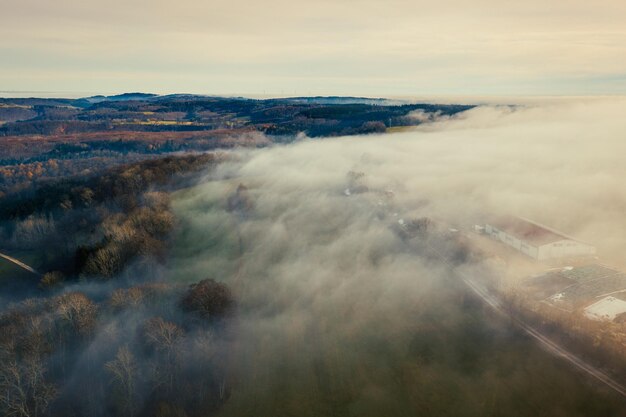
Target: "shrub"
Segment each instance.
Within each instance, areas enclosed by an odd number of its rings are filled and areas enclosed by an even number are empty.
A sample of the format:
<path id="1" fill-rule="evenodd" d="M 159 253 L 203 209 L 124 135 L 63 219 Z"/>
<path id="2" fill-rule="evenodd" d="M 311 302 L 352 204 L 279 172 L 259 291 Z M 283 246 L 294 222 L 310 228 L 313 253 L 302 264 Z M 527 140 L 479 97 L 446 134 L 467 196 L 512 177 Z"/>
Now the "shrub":
<path id="1" fill-rule="evenodd" d="M 42 289 L 50 289 L 59 285 L 64 282 L 65 278 L 64 274 L 59 271 L 53 271 L 44 274 L 39 283 L 39 287 Z"/>
<path id="2" fill-rule="evenodd" d="M 223 317 L 231 312 L 234 306 L 234 301 L 233 296 L 230 290 L 225 284 L 217 282 L 212 279 L 205 279 L 195 284 L 191 285 L 181 302 L 183 310 L 194 313 L 206 319 L 213 319 Z"/>

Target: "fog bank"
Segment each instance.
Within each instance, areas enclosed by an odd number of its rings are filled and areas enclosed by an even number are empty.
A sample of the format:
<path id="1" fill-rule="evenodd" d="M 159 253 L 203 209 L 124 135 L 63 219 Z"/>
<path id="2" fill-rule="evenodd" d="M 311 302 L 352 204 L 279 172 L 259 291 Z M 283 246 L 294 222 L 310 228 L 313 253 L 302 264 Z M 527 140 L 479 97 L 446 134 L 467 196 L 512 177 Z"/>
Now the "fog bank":
<path id="1" fill-rule="evenodd" d="M 482 106 L 450 119 L 425 124 L 415 130 L 388 135 L 300 141 L 294 144 L 238 153 L 234 161 L 223 164 L 206 176 L 198 186 L 178 194 L 174 205 L 181 224 L 169 273 L 173 279 L 192 282 L 208 276 L 230 284 L 238 300 L 237 342 L 231 350 L 233 394 L 223 411 L 224 415 L 342 414 L 375 415 L 423 412 L 428 414 L 483 415 L 488 405 L 482 396 L 494 392 L 492 407 L 511 412 L 516 396 L 525 393 L 527 404 L 513 409 L 525 416 L 538 406 L 569 415 L 580 415 L 582 403 L 594 404 L 597 393 L 572 376 L 563 364 L 541 352 L 509 326 L 489 316 L 467 297 L 448 266 L 429 255 L 426 235 L 408 238 L 398 230 L 398 220 L 428 218 L 464 228 L 498 215 L 522 215 L 594 243 L 604 261 L 620 264 L 626 240 L 626 195 L 622 180 L 626 178 L 624 100 L 599 100 L 520 107 Z M 542 394 L 556 385 L 563 395 L 549 404 Z M 467 265 L 484 272 L 480 264 Z M 496 390 L 503 383 L 508 389 Z"/>

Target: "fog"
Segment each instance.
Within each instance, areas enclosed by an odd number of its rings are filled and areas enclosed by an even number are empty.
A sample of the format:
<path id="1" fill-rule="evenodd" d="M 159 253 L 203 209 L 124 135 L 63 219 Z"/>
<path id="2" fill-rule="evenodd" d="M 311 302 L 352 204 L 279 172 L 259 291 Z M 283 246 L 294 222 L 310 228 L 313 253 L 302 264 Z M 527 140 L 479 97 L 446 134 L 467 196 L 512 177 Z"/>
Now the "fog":
<path id="1" fill-rule="evenodd" d="M 402 234 L 397 221 L 427 217 L 439 224 L 464 229 L 498 215 L 519 214 L 595 244 L 602 262 L 623 266 L 622 251 L 626 244 L 626 165 L 623 161 L 626 99 L 610 99 L 527 106 L 481 106 L 450 119 L 415 115 L 430 122 L 409 131 L 387 135 L 314 140 L 305 138 L 291 145 L 235 152 L 231 161 L 211 170 L 196 186 L 177 194 L 173 205 L 180 224 L 167 276 L 182 283 L 210 277 L 230 285 L 240 306 L 234 325 L 235 340 L 228 350 L 232 396 L 222 410 L 223 415 L 387 415 L 423 413 L 427 415 L 488 415 L 528 415 L 539 406 L 551 415 L 586 415 L 584 408 L 598 399 L 610 413 L 624 406 L 582 381 L 564 364 L 537 349 L 508 323 L 495 317 L 466 295 L 449 265 L 433 254 L 444 240 L 418 236 L 411 239 Z M 480 258 L 455 267 L 491 274 Z M 523 406 L 516 402 L 519 396 L 526 397 Z"/>
<path id="2" fill-rule="evenodd" d="M 168 255 L 159 261 L 148 255 L 137 257 L 123 272 L 107 280 L 81 279 L 49 290 L 45 296 L 27 300 L 10 296 L 0 300 L 5 345 L 1 346 L 3 403 L 12 405 L 23 375 L 33 387 L 23 402 L 29 407 L 54 399 L 50 415 L 131 416 L 376 416 L 415 415 L 438 416 L 536 416 L 539 409 L 547 416 L 623 416 L 625 400 L 541 348 L 509 319 L 478 300 L 459 278 L 461 274 L 488 288 L 516 291 L 517 278 L 536 268 L 501 250 L 488 255 L 473 250 L 472 226 L 503 215 L 524 216 L 596 245 L 600 262 L 624 268 L 623 249 L 626 245 L 625 151 L 626 99 L 579 99 L 508 105 L 481 106 L 452 117 L 417 112 L 409 115 L 423 124 L 384 135 L 314 139 L 301 134 L 290 144 L 226 151 L 197 176 L 172 181 L 169 197 L 161 191 L 152 215 L 174 212 Z"/>

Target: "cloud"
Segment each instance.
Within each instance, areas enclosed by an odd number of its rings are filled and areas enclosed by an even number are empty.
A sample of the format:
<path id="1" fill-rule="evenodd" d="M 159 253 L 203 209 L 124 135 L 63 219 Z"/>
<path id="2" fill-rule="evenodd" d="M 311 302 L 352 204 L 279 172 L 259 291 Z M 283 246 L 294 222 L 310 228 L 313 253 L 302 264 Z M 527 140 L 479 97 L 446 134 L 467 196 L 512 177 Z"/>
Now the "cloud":
<path id="1" fill-rule="evenodd" d="M 251 409 L 261 414 L 275 406 L 278 414 L 297 404 L 298 409 L 315 409 L 326 403 L 323 386 L 342 398 L 336 402 L 360 408 L 373 395 L 371 414 L 392 412 L 385 404 L 400 404 L 398 394 L 424 376 L 424 386 L 439 387 L 439 377 L 463 387 L 460 391 L 467 394 L 483 384 L 498 373 L 488 364 L 479 365 L 491 369 L 475 379 L 456 375 L 451 362 L 436 370 L 422 362 L 414 376 L 394 380 L 393 373 L 410 362 L 408 351 L 436 334 L 452 349 L 470 346 L 491 320 L 484 318 L 477 324 L 464 323 L 476 314 L 466 310 L 446 265 L 431 257 L 419 237 L 408 243 L 397 232 L 398 220 L 428 217 L 466 228 L 500 214 L 523 215 L 595 243 L 605 261 L 619 262 L 626 242 L 624 212 L 626 204 L 623 180 L 626 170 L 622 160 L 626 145 L 622 139 L 626 101 L 606 99 L 512 107 L 482 106 L 450 119 L 423 125 L 417 130 L 390 135 L 313 140 L 307 138 L 292 145 L 240 152 L 236 161 L 222 165 L 197 186 L 178 195 L 175 205 L 184 233 L 177 239 L 181 255 L 171 266 L 170 279 L 191 281 L 210 276 L 226 281 L 236 292 L 240 305 L 236 347 L 232 352 L 233 371 L 240 382 L 225 414 L 237 415 Z M 243 183 L 251 209 L 228 212 L 225 200 Z M 489 273 L 488 266 L 467 264 L 464 270 L 483 275 Z M 461 342 L 453 338 L 461 328 L 469 329 Z M 356 185 L 364 192 L 346 195 L 345 189 Z M 520 346 L 508 341 L 507 355 Z M 558 375 L 536 370 L 547 380 Z"/>
<path id="2" fill-rule="evenodd" d="M 0 48 L 5 55 L 0 71 L 7 85 L 0 85 L 3 90 L 55 90 L 110 91 L 151 89 L 158 92 L 254 93 L 290 91 L 335 94 L 499 94 L 594 94 L 626 92 L 623 80 L 626 69 L 623 59 L 626 34 L 622 27 L 626 11 L 622 1 L 608 0 L 592 4 L 588 2 L 505 2 L 490 0 L 474 2 L 414 2 L 395 0 L 382 5 L 374 1 L 314 2 L 274 0 L 267 2 L 214 2 L 183 0 L 174 7 L 165 1 L 101 2 L 68 0 L 51 2 L 6 0 L 0 18 Z M 158 73 L 158 83 L 144 78 L 142 74 Z"/>

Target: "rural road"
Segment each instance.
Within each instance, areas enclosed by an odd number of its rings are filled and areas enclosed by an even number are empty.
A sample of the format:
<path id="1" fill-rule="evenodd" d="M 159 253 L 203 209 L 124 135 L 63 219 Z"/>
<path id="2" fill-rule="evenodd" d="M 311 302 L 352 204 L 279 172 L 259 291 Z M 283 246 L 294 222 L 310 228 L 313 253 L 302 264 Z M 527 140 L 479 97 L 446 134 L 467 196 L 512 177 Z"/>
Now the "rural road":
<path id="1" fill-rule="evenodd" d="M 477 296 L 485 303 L 498 313 L 508 317 L 520 328 L 537 342 L 547 352 L 568 362 L 576 368 L 597 380 L 621 395 L 626 398 L 626 387 L 601 370 L 582 359 L 564 348 L 555 342 L 535 328 L 526 323 L 521 319 L 513 315 L 505 309 L 499 297 L 491 292 L 481 284 L 471 277 L 459 271 L 449 257 L 439 251 L 431 245 L 426 243 L 431 252 L 457 274 L 463 283 Z M 445 227 L 451 230 L 450 227 Z"/>
<path id="2" fill-rule="evenodd" d="M 0 257 L 5 259 L 10 262 L 30 272 L 37 275 L 41 275 L 40 273 L 35 270 L 35 269 L 24 263 L 8 255 L 4 254 L 0 252 Z"/>
<path id="3" fill-rule="evenodd" d="M 450 261 L 449 257 L 443 254 L 429 244 L 428 246 L 431 251 L 458 275 L 462 282 L 477 296 L 485 303 L 498 313 L 508 317 L 520 328 L 527 334 L 538 342 L 547 352 L 568 362 L 583 372 L 599 381 L 622 396 L 626 398 L 626 387 L 601 370 L 572 353 L 554 341 L 537 329 L 528 324 L 505 309 L 500 298 L 474 279 L 455 268 L 454 263 Z"/>
<path id="4" fill-rule="evenodd" d="M 535 328 L 522 321 L 522 320 L 510 314 L 504 309 L 500 300 L 480 284 L 463 274 L 459 273 L 461 279 L 471 291 L 497 312 L 511 317 L 516 324 L 526 333 L 534 339 L 548 352 L 567 361 L 582 371 L 593 377 L 623 396 L 626 397 L 626 388 L 621 384 L 602 371 L 565 349 L 550 339 Z"/>

